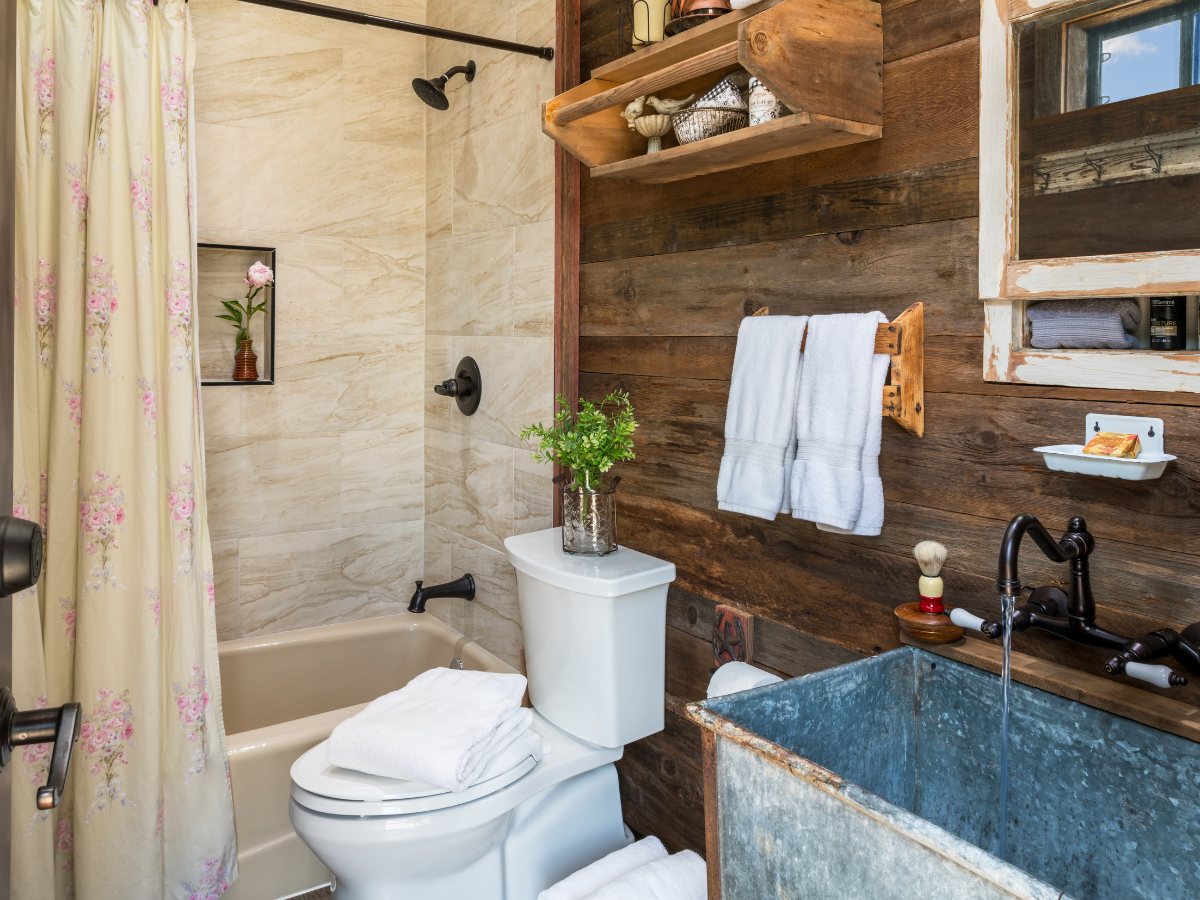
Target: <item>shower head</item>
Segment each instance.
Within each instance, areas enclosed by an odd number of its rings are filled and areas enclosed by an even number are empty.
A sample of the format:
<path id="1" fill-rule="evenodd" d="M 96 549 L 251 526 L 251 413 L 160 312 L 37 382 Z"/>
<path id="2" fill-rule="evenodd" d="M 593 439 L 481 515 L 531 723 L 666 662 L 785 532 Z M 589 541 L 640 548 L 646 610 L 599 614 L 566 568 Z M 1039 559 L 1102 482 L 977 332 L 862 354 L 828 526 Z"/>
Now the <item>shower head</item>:
<path id="1" fill-rule="evenodd" d="M 470 60 L 466 66 L 455 66 L 439 77 L 431 80 L 419 78 L 412 80 L 413 88 L 419 98 L 432 108 L 443 111 L 449 108 L 449 102 L 445 94 L 445 87 L 448 80 L 456 74 L 465 73 L 467 83 L 472 81 L 476 72 L 476 64 Z"/>

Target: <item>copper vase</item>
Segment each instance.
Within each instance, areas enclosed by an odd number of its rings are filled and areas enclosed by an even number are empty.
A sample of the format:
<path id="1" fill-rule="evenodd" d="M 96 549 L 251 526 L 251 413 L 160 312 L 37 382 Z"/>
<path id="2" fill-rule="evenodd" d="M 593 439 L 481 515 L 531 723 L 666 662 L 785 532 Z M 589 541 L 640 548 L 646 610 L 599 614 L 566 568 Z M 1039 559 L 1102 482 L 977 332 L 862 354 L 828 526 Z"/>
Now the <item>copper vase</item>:
<path id="1" fill-rule="evenodd" d="M 252 339 L 238 340 L 238 348 L 235 358 L 235 365 L 233 375 L 233 381 L 258 381 L 257 364 L 257 356 L 252 349 Z"/>

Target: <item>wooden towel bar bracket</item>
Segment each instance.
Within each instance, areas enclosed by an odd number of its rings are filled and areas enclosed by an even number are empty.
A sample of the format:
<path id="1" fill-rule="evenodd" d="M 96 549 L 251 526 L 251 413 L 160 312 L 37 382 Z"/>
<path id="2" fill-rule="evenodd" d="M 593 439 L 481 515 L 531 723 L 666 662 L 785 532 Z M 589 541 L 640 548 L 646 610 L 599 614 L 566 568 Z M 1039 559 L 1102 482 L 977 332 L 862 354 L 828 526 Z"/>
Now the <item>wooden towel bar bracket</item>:
<path id="1" fill-rule="evenodd" d="M 878 325 L 875 341 L 875 354 L 891 354 L 889 382 L 884 388 L 882 399 L 882 414 L 895 420 L 908 431 L 918 437 L 922 437 L 924 429 L 923 368 L 923 304 L 917 303 L 910 306 L 892 322 Z M 755 316 L 769 315 L 769 307 L 763 307 L 750 315 Z M 807 337 L 807 331 L 802 339 L 801 349 L 803 352 Z"/>

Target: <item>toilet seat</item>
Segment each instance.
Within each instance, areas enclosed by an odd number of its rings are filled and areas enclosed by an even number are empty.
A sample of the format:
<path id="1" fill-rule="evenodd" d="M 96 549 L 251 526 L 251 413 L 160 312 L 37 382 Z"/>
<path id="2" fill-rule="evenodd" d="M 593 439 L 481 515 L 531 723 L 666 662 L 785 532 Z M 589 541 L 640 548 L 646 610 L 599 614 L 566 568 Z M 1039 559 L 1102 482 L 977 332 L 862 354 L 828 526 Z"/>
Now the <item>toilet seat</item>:
<path id="1" fill-rule="evenodd" d="M 527 730 L 490 761 L 475 784 L 459 793 L 426 783 L 376 776 L 331 765 L 328 760 L 327 741 L 323 741 L 302 755 L 292 766 L 293 796 L 300 804 L 315 811 L 338 815 L 372 816 L 417 813 L 458 806 L 489 795 L 511 784 L 533 769 L 546 751 L 540 736 L 534 730 Z"/>
<path id="2" fill-rule="evenodd" d="M 460 793 L 445 792 L 428 785 L 420 785 L 425 794 L 392 799 L 351 800 L 328 796 L 308 789 L 297 780 L 297 774 L 310 787 L 325 790 L 325 784 L 312 779 L 301 771 L 318 771 L 330 768 L 324 743 L 315 746 L 293 763 L 291 797 L 296 804 L 314 812 L 343 817 L 399 816 L 441 810 L 445 815 L 476 800 L 490 809 L 510 808 L 546 788 L 572 777 L 620 759 L 624 748 L 601 748 L 567 734 L 548 722 L 535 709 L 529 730 L 494 759 L 484 771 L 486 779 Z M 340 775 L 338 783 L 355 780 L 365 785 L 375 777 L 346 770 L 336 770 Z M 523 745 L 527 754 L 503 771 L 505 761 L 520 753 Z M 345 792 L 330 788 L 331 793 Z"/>

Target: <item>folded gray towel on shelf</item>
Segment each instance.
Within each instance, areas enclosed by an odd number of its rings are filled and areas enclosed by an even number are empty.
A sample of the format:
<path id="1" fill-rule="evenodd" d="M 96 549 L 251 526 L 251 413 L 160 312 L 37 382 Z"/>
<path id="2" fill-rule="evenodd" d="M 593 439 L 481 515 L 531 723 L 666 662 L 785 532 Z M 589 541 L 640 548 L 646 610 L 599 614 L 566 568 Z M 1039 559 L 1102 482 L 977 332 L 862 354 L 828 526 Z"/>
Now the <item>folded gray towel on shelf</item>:
<path id="1" fill-rule="evenodd" d="M 1139 341 L 1136 335 L 1125 333 L 1120 316 L 1115 315 L 1085 317 L 1076 316 L 1035 319 L 1031 321 L 1031 345 L 1038 349 L 1138 349 Z"/>
<path id="2" fill-rule="evenodd" d="M 1132 332 L 1136 331 L 1141 321 L 1141 311 L 1138 302 L 1130 299 L 1110 299 L 1090 298 L 1088 299 L 1059 299 L 1040 302 L 1028 308 L 1027 314 L 1031 322 L 1053 318 L 1078 318 L 1089 319 L 1113 315 L 1118 316 L 1125 331 Z"/>

